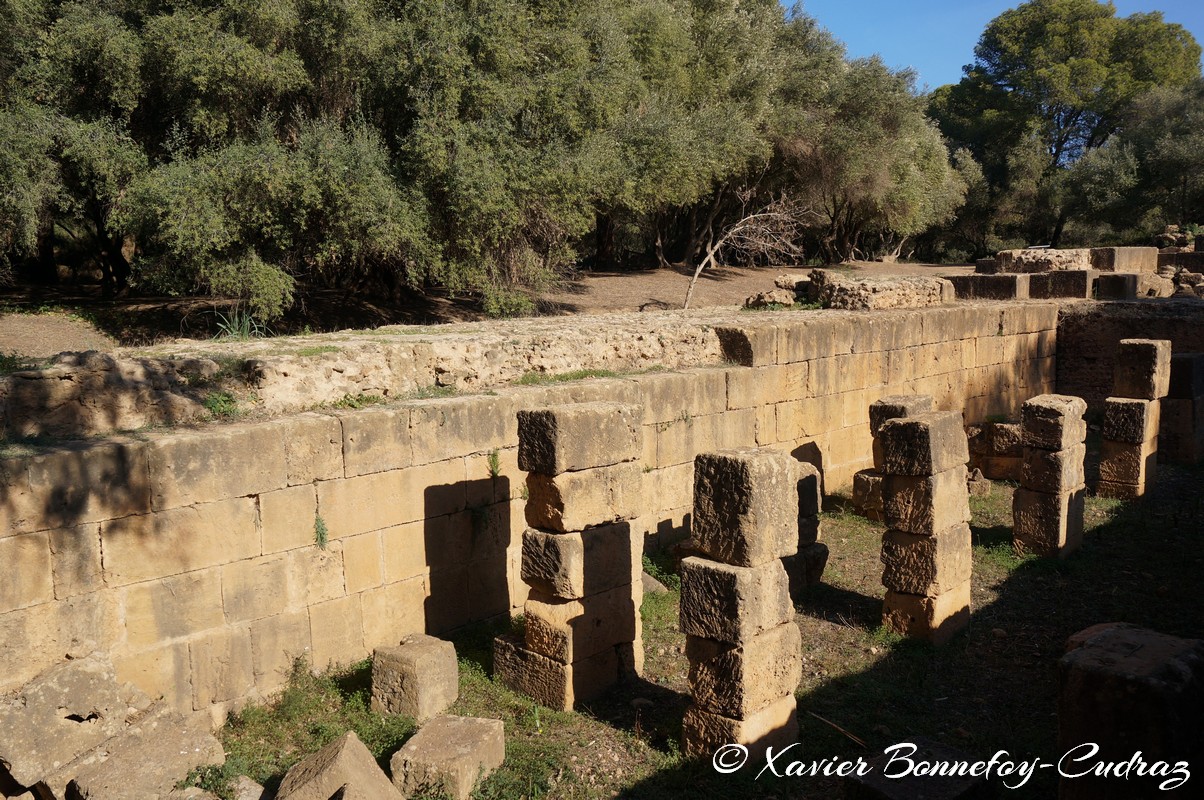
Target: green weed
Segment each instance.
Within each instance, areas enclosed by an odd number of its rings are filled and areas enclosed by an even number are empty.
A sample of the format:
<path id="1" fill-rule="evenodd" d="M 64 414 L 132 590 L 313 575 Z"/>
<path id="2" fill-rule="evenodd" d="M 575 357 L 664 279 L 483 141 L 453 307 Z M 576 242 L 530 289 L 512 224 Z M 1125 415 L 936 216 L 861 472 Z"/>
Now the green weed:
<path id="1" fill-rule="evenodd" d="M 237 417 L 241 413 L 237 399 L 231 393 L 224 391 L 215 391 L 207 394 L 203 402 L 204 407 L 208 410 L 214 419 L 231 419 Z"/>

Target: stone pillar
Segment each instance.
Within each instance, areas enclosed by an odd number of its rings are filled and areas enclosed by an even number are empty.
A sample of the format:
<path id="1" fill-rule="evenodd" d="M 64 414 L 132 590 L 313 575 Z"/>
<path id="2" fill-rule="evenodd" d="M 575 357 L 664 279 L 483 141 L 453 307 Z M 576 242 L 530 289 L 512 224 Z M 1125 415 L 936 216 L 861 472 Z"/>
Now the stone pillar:
<path id="1" fill-rule="evenodd" d="M 782 747 L 797 740 L 798 724 L 794 693 L 801 678 L 801 634 L 795 621 L 783 559 L 798 550 L 797 496 L 800 473 L 798 463 L 788 454 L 772 450 L 740 449 L 696 456 L 692 540 L 699 556 L 682 560 L 680 625 L 687 637 L 686 652 L 693 700 L 683 719 L 683 750 L 689 756 L 709 756 L 727 742 L 748 745 L 758 761 L 766 746 Z"/>
<path id="2" fill-rule="evenodd" d="M 506 685 L 552 708 L 571 710 L 575 703 L 596 697 L 624 677 L 641 674 L 643 663 L 640 609 L 642 598 L 642 540 L 629 521 L 638 515 L 642 476 L 638 459 L 641 452 L 641 411 L 637 406 L 598 402 L 560 406 L 544 410 L 519 412 L 519 468 L 528 472 L 527 530 L 523 534 L 521 577 L 531 588 L 525 607 L 525 638 L 499 637 L 494 646 L 495 672 Z"/>
<path id="3" fill-rule="evenodd" d="M 1160 403 L 1159 448 L 1159 461 L 1191 465 L 1199 463 L 1204 456 L 1204 353 L 1172 354 L 1169 393 Z"/>
<path id="4" fill-rule="evenodd" d="M 1114 376 L 1113 396 L 1106 399 L 1101 450 L 1100 479 L 1096 492 L 1099 496 L 1123 499 L 1133 499 L 1143 496 L 1154 479 L 1157 457 L 1160 408 L 1160 400 L 1168 394 L 1170 381 L 1171 342 L 1166 340 L 1125 339 L 1120 342 Z"/>
<path id="5" fill-rule="evenodd" d="M 1085 482 L 1084 463 L 1087 426 L 1083 418 L 1087 405 L 1081 398 L 1053 394 L 1036 396 L 1022 406 L 1023 467 L 1020 486 L 1013 495 L 1013 547 L 1018 554 L 1065 557 L 1081 544 L 1084 518 Z"/>
<path id="6" fill-rule="evenodd" d="M 881 447 L 878 436 L 879 428 L 888 420 L 928 412 L 934 410 L 934 401 L 931 395 L 895 395 L 881 398 L 870 405 L 869 412 L 870 426 L 873 443 L 874 468 L 860 471 L 854 475 L 853 490 L 853 504 L 863 516 L 873 521 L 883 521 Z"/>
<path id="7" fill-rule="evenodd" d="M 976 469 L 980 470 L 983 476 L 991 480 L 1020 480 L 1023 467 L 1023 452 L 1021 424 L 1012 422 L 995 422 L 988 421 L 970 427 L 968 432 L 971 470 Z"/>
<path id="8" fill-rule="evenodd" d="M 1204 640 L 1183 639 L 1123 624 L 1096 625 L 1073 635 L 1059 664 L 1058 749 L 1062 761 L 1059 800 L 1117 800 L 1194 793 L 1190 786 L 1182 791 L 1162 791 L 1159 785 L 1177 775 L 1194 772 L 1204 760 L 1204 728 L 1198 723 L 1204 712 Z M 1090 768 L 1108 762 L 1126 767 L 1125 774 L 1093 775 Z M 1151 766 L 1163 761 L 1162 769 L 1151 775 Z M 1090 745 L 1100 748 L 1093 754 Z"/>
<path id="9" fill-rule="evenodd" d="M 798 603 L 808 587 L 819 584 L 829 555 L 828 546 L 820 541 L 822 537 L 821 521 L 819 516 L 822 506 L 821 475 L 811 463 L 796 463 L 797 481 L 798 532 L 797 553 L 785 556 L 782 560 L 788 574 L 791 598 Z"/>
<path id="10" fill-rule="evenodd" d="M 968 624 L 970 611 L 971 541 L 966 465 L 968 460 L 967 439 L 959 412 L 930 412 L 884 422 L 879 431 L 882 448 L 884 515 L 888 529 L 883 537 L 882 558 L 884 569 L 882 580 L 887 590 L 882 623 L 900 634 L 942 644 Z"/>

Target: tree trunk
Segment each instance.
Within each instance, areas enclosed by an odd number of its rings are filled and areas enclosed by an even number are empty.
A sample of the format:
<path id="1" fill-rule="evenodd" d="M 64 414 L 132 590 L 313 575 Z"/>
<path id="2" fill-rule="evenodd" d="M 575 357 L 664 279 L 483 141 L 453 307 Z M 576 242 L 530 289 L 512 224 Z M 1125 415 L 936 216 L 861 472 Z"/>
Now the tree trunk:
<path id="1" fill-rule="evenodd" d="M 1067 219 L 1066 211 L 1060 211 L 1052 233 L 1049 244 L 1050 249 L 1057 249 L 1059 245 Z"/>
<path id="2" fill-rule="evenodd" d="M 38 235 L 37 248 L 38 253 L 32 278 L 35 283 L 47 285 L 54 285 L 58 283 L 58 273 L 55 254 L 54 224 L 52 220 Z"/>
<path id="3" fill-rule="evenodd" d="M 594 268 L 602 270 L 612 270 L 615 265 L 615 227 L 613 219 L 610 215 L 599 212 L 596 216 L 596 249 L 594 263 Z"/>

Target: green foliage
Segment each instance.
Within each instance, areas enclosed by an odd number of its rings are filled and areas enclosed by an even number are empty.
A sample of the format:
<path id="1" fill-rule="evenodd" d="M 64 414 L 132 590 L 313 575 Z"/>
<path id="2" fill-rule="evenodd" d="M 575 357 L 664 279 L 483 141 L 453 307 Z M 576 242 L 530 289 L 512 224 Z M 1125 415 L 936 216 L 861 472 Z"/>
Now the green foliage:
<path id="1" fill-rule="evenodd" d="M 246 341 L 255 338 L 263 338 L 271 335 L 271 331 L 256 319 L 251 312 L 235 306 L 228 314 L 221 312 L 213 311 L 216 321 L 217 333 L 213 338 L 217 340 Z"/>
<path id="2" fill-rule="evenodd" d="M 358 394 L 347 394 L 337 401 L 330 404 L 331 408 L 353 410 L 381 404 L 387 402 L 384 398 L 378 395 L 360 393 Z"/>
<path id="3" fill-rule="evenodd" d="M 496 479 L 500 476 L 501 470 L 499 451 L 495 448 L 488 454 L 488 468 L 491 477 Z"/>
<path id="4" fill-rule="evenodd" d="M 229 419 L 239 416 L 241 412 L 237 400 L 231 393 L 223 391 L 216 391 L 208 393 L 203 401 L 204 406 L 215 419 Z"/>
<path id="5" fill-rule="evenodd" d="M 315 517 L 314 530 L 314 540 L 319 549 L 326 550 L 329 542 L 329 533 L 327 525 L 322 517 L 319 515 Z"/>
<path id="6" fill-rule="evenodd" d="M 525 373 L 514 382 L 520 385 L 543 385 L 581 380 L 592 378 L 610 378 L 615 377 L 619 374 L 611 370 L 598 369 L 581 369 L 563 373 L 550 373 L 534 371 Z"/>

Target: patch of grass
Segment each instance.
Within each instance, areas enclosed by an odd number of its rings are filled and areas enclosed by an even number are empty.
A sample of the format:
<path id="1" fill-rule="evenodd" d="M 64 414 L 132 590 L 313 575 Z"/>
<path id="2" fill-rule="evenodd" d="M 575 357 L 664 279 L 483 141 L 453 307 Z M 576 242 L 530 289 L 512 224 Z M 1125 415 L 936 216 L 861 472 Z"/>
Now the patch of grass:
<path id="1" fill-rule="evenodd" d="M 241 412 L 237 399 L 230 392 L 222 391 L 214 391 L 207 394 L 203 402 L 204 407 L 208 410 L 214 419 L 228 420 L 239 416 Z"/>
<path id="2" fill-rule="evenodd" d="M 534 371 L 525 373 L 514 382 L 519 385 L 543 385 L 582 380 L 592 378 L 610 378 L 619 377 L 619 373 L 611 370 L 599 369 L 581 369 L 563 373 L 550 373 Z"/>
<path id="3" fill-rule="evenodd" d="M 273 335 L 272 331 L 264 324 L 257 320 L 251 312 L 236 306 L 228 314 L 216 310 L 212 312 L 215 319 L 215 327 L 217 331 L 213 338 L 219 341 L 246 341 L 256 338 L 265 338 Z"/>
<path id="4" fill-rule="evenodd" d="M 332 345 L 316 345 L 303 347 L 297 350 L 295 354 L 302 357 L 307 357 L 320 355 L 330 353 L 340 352 L 342 348 Z"/>
<path id="5" fill-rule="evenodd" d="M 671 590 L 680 591 L 680 577 L 674 569 L 673 557 L 666 551 L 661 550 L 650 553 L 643 553 L 643 570 Z"/>
<path id="6" fill-rule="evenodd" d="M 329 533 L 328 528 L 323 518 L 319 515 L 315 516 L 314 533 L 315 544 L 322 550 L 326 550 L 329 542 Z"/>
<path id="7" fill-rule="evenodd" d="M 0 354 L 0 376 L 5 376 L 17 372 L 38 369 L 44 366 L 44 362 L 15 353 L 8 353 L 6 354 Z"/>
<path id="8" fill-rule="evenodd" d="M 430 386 L 426 387 L 421 387 L 407 394 L 403 399 L 414 400 L 438 399 L 456 396 L 461 393 L 456 387 L 448 386 Z"/>
<path id="9" fill-rule="evenodd" d="M 498 449 L 494 448 L 488 455 L 488 468 L 490 476 L 495 479 L 499 477 L 501 472 L 500 465 L 500 457 Z"/>
<path id="10" fill-rule="evenodd" d="M 379 405 L 387 402 L 384 398 L 378 395 L 359 393 L 361 394 L 346 394 L 340 399 L 329 404 L 329 407 L 337 409 L 346 409 L 353 410 L 360 409 L 375 405 Z"/>

